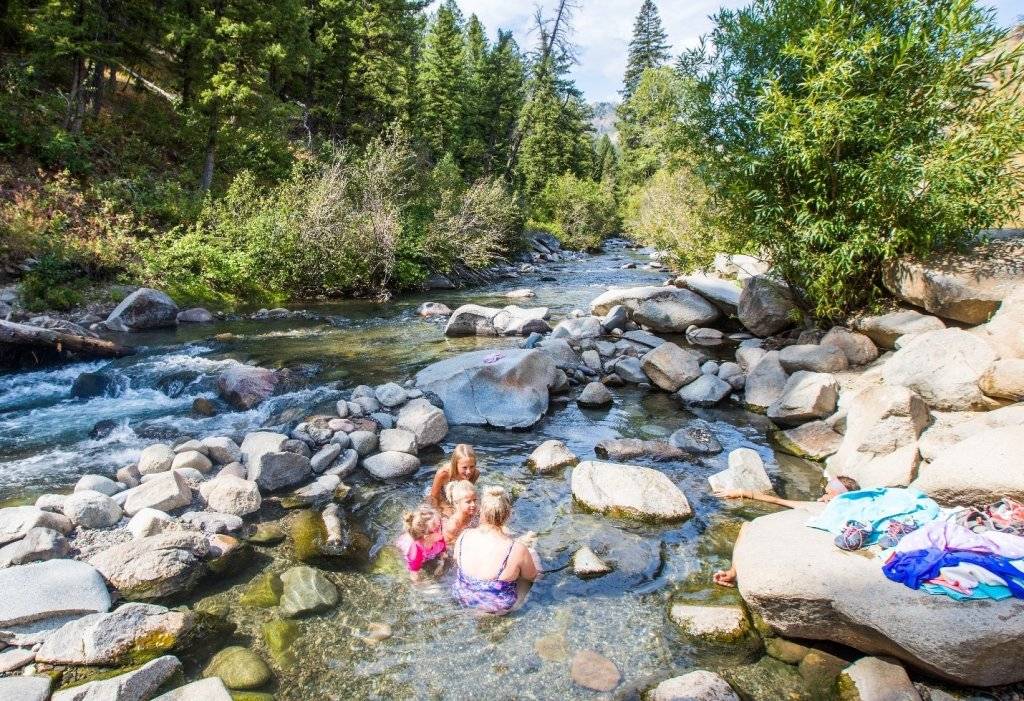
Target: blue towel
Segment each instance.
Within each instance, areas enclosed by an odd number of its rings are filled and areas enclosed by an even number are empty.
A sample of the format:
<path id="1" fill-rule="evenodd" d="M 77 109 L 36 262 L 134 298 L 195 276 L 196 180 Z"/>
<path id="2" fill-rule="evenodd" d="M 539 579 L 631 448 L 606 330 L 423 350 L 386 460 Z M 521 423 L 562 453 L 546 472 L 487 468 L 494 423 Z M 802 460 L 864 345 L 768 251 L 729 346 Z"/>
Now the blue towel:
<path id="1" fill-rule="evenodd" d="M 919 589 L 926 581 L 939 577 L 941 568 L 955 566 L 965 562 L 977 565 L 1000 577 L 1006 582 L 1010 592 L 1015 598 L 1024 598 L 1024 572 L 1018 569 L 1006 558 L 994 555 L 965 551 L 946 551 L 933 548 L 903 552 L 894 552 L 883 567 L 883 572 L 890 580 L 902 583 L 913 589 Z"/>
<path id="2" fill-rule="evenodd" d="M 828 503 L 822 513 L 810 520 L 807 525 L 839 535 L 850 520 L 858 521 L 871 528 L 871 533 L 863 545 L 872 545 L 884 533 L 886 525 L 893 519 L 914 518 L 919 525 L 935 520 L 940 516 L 940 506 L 919 490 L 910 488 L 875 488 L 848 492 L 838 495 Z"/>
<path id="3" fill-rule="evenodd" d="M 991 600 L 1000 601 L 1012 597 L 1009 588 L 1005 586 L 980 583 L 975 587 L 969 596 L 941 585 L 926 583 L 921 584 L 921 589 L 932 595 L 945 595 L 956 601 L 979 600 Z"/>

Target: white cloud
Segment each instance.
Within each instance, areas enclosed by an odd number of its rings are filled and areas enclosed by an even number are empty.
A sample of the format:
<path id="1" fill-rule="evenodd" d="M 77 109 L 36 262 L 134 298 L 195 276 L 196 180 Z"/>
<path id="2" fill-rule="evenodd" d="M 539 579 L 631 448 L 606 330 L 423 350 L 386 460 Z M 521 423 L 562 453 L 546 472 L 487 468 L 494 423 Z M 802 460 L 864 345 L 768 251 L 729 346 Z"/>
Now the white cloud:
<path id="1" fill-rule="evenodd" d="M 577 83 L 591 101 L 617 99 L 625 67 L 628 43 L 631 37 L 633 22 L 643 0 L 582 0 L 575 21 L 575 41 L 579 49 L 580 64 L 574 70 Z M 657 0 L 658 8 L 675 56 L 684 48 L 694 45 L 700 36 L 711 29 L 709 17 L 721 7 L 735 8 L 749 4 L 748 0 Z M 493 38 L 498 28 L 511 29 L 523 49 L 531 47 L 536 38 L 531 31 L 534 4 L 528 0 L 457 0 L 465 15 L 477 14 Z M 997 10 L 999 20 L 1008 26 L 1023 12 L 1017 0 L 990 0 Z M 542 4 L 550 8 L 554 0 L 545 0 Z"/>

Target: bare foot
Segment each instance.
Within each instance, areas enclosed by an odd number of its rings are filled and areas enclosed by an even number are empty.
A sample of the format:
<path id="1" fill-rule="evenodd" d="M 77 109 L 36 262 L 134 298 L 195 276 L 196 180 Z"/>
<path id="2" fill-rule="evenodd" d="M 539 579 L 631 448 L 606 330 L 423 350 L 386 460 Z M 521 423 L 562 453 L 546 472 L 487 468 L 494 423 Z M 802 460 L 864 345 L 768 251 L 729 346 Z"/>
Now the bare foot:
<path id="1" fill-rule="evenodd" d="M 726 587 L 735 587 L 736 574 L 735 569 L 731 567 L 727 570 L 716 571 L 713 575 L 713 580 L 715 584 Z"/>

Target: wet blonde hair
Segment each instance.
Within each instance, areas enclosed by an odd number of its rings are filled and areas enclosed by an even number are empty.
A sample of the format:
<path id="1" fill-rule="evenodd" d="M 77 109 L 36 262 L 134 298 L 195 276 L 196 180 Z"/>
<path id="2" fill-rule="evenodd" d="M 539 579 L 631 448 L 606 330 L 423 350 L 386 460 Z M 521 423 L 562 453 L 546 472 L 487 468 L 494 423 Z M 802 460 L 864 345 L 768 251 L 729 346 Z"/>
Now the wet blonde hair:
<path id="1" fill-rule="evenodd" d="M 477 491 L 473 483 L 467 480 L 456 480 L 448 483 L 445 488 L 445 497 L 448 503 L 453 504 L 458 500 L 471 494 L 475 495 Z"/>
<path id="2" fill-rule="evenodd" d="M 499 486 L 489 486 L 484 488 L 479 508 L 481 522 L 496 527 L 503 527 L 510 517 L 512 510 L 511 500 L 506 490 Z"/>
<path id="3" fill-rule="evenodd" d="M 403 524 L 405 532 L 414 540 L 420 540 L 431 533 L 434 528 L 432 524 L 433 520 L 441 518 L 439 512 L 433 507 L 425 503 L 419 506 L 414 510 L 403 513 Z"/>
<path id="4" fill-rule="evenodd" d="M 477 460 L 474 448 L 468 444 L 457 444 L 449 461 L 447 468 L 449 479 L 454 481 L 457 480 L 457 465 L 460 460 L 464 458 L 471 459 L 473 463 L 473 473 L 472 478 L 468 481 L 475 482 L 479 475 L 479 471 L 476 466 Z"/>

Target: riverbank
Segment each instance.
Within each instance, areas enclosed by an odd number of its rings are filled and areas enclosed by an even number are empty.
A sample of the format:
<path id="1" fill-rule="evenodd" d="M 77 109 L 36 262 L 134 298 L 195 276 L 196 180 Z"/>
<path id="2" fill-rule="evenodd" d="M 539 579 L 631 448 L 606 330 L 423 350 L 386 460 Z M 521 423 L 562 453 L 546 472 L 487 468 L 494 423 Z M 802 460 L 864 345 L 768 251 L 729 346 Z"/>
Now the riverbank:
<path id="1" fill-rule="evenodd" d="M 283 699 L 340 696 L 500 694 L 512 682 L 573 698 L 588 698 L 586 670 L 609 670 L 593 653 L 615 665 L 617 694 L 645 691 L 680 672 L 700 667 L 720 672 L 744 698 L 776 698 L 781 688 L 798 698 L 820 698 L 858 653 L 825 645 L 794 646 L 762 630 L 763 644 L 735 592 L 714 590 L 709 573 L 727 563 L 740 522 L 773 509 L 723 503 L 709 496 L 707 478 L 727 468 L 736 450 L 747 447 L 763 462 L 776 490 L 790 497 L 814 498 L 823 479 L 820 466 L 773 452 L 767 440 L 776 423 L 803 421 L 809 411 L 780 400 L 790 380 L 802 371 L 836 375 L 838 414 L 822 404 L 811 408 L 848 436 L 856 414 L 844 409 L 879 372 L 860 369 L 869 347 L 861 341 L 840 344 L 848 370 L 803 369 L 778 360 L 783 379 L 769 359 L 799 351 L 800 362 L 839 362 L 825 339 L 812 352 L 797 331 L 763 341 L 752 338 L 714 304 L 729 304 L 719 283 L 700 302 L 682 289 L 661 287 L 665 275 L 635 252 L 617 249 L 492 288 L 403 300 L 389 311 L 363 304 L 309 311 L 323 317 L 238 321 L 132 335 L 142 357 L 66 370 L 112 375 L 110 395 L 72 400 L 53 372 L 8 376 L 19 399 L 2 406 L 7 455 L 16 444 L 23 455 L 0 464 L 5 495 L 74 484 L 83 471 L 128 479 L 143 446 L 165 443 L 154 478 L 183 489 L 168 467 L 208 469 L 199 475 L 183 471 L 191 500 L 176 507 L 164 549 L 192 552 L 190 572 L 213 570 L 204 580 L 175 579 L 195 588 L 183 598 L 195 616 L 214 623 L 204 645 L 179 643 L 167 647 L 184 662 L 186 680 L 200 677 L 217 651 L 236 643 L 257 653 L 271 674 L 256 686 Z M 483 455 L 483 483 L 503 483 L 517 496 L 515 530 L 537 530 L 548 575 L 535 587 L 525 611 L 505 621 L 477 622 L 455 609 L 442 589 L 413 590 L 390 556 L 399 511 L 415 502 L 452 444 L 472 441 Z M 312 455 L 349 441 L 319 474 L 335 469 L 366 428 L 381 442 L 402 438 L 384 426 L 418 403 L 423 414 L 438 414 L 416 397 L 439 371 L 425 371 L 432 362 L 462 362 L 473 349 L 498 368 L 472 380 L 477 391 L 506 376 L 501 391 L 545 396 L 531 427 L 513 431 L 452 423 L 438 451 L 415 445 L 421 468 L 408 478 L 378 481 L 373 459 L 344 478 L 348 491 L 317 477 L 322 498 L 338 498 L 346 552 L 311 551 L 305 535 L 334 527 L 323 509 L 289 509 L 312 476 Z M 525 461 L 546 440 L 559 440 L 582 461 L 604 453 L 667 477 L 692 513 L 686 520 L 650 511 L 643 520 L 620 517 L 637 502 L 595 503 L 576 485 L 577 466 L 538 475 Z M 260 505 L 231 536 L 200 534 L 208 517 L 180 517 L 185 511 L 211 508 L 232 446 L 246 453 L 244 476 L 282 461 L 304 477 L 278 490 L 259 488 Z M 425 301 L 444 301 L 459 317 L 459 304 L 548 306 L 554 329 L 544 340 L 444 335 L 446 323 L 418 319 L 416 309 Z M 240 411 L 218 396 L 217 378 L 251 361 L 273 371 L 307 369 L 297 388 L 283 383 L 254 407 Z M 107 578 L 124 574 L 126 533 L 124 518 L 110 528 L 69 530 L 68 541 L 79 558 L 99 560 Z M 310 564 L 340 595 L 328 610 L 292 620 L 279 600 L 286 580 L 319 581 L 317 575 L 284 574 Z M 694 628 L 692 607 L 713 604 L 743 624 L 740 636 Z M 585 545 L 613 569 L 597 579 L 579 578 L 573 571 L 574 554 Z M 477 401 L 471 405 L 493 426 L 511 425 L 511 410 L 532 404 Z M 80 440 L 103 411 L 121 411 L 106 439 Z M 599 379 L 613 403 L 585 406 L 578 394 Z M 742 410 L 754 387 L 763 402 L 772 386 L 780 392 L 764 406 L 772 419 Z M 786 314 L 771 313 L 766 296 L 750 323 L 781 323 Z M 192 414 L 196 397 L 218 405 L 212 418 Z M 256 440 L 275 441 L 269 462 L 251 451 Z M 703 450 L 683 440 L 705 425 L 722 452 L 714 453 L 703 429 L 696 432 Z M 447 420 L 465 401 L 456 394 L 442 399 Z M 522 281 L 536 294 L 526 300 L 506 297 Z M 235 476 L 250 497 L 227 502 L 253 507 L 251 481 Z M 609 284 L 654 291 L 601 294 Z M 709 319 L 698 329 L 689 329 L 695 309 Z M 81 669 L 71 669 L 60 683 L 83 679 Z M 367 412 L 384 398 L 393 409 Z M 283 436 L 257 439 L 257 429 Z M 214 442 L 228 452 L 211 457 Z"/>

